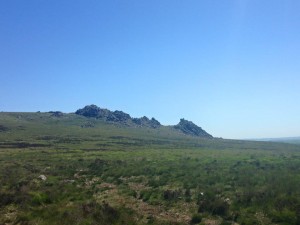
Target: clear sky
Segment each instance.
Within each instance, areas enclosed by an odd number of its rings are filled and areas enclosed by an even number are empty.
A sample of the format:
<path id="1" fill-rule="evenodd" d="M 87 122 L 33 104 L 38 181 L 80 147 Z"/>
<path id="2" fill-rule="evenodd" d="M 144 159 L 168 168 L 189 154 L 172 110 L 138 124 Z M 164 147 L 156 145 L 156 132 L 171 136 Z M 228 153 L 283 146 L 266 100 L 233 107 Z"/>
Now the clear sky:
<path id="1" fill-rule="evenodd" d="M 53 0 L 49 1 L 33 0 L 1 0 L 0 8 L 0 111 L 42 111 L 59 110 L 65 112 L 72 112 L 88 104 L 93 104 L 113 110 L 122 110 L 135 117 L 147 116 L 154 117 L 164 125 L 177 124 L 180 118 L 191 120 L 214 136 L 228 138 L 250 138 L 300 136 L 300 0 L 155 0 L 79 0 Z"/>

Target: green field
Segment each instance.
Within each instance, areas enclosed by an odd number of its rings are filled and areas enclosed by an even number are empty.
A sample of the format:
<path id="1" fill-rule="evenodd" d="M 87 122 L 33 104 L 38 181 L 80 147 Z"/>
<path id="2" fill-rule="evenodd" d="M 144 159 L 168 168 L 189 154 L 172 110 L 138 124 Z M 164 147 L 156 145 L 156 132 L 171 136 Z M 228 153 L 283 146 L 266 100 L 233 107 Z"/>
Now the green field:
<path id="1" fill-rule="evenodd" d="M 206 139 L 182 134 L 171 127 L 162 126 L 158 128 L 137 128 L 71 114 L 56 116 L 52 113 L 0 113 L 0 224 L 44 225 L 49 224 L 98 224 L 102 225 L 117 224 L 201 224 L 214 225 L 237 224 L 244 225 L 257 224 L 266 225 L 271 224 L 300 225 L 300 146 L 291 144 L 217 139 Z"/>

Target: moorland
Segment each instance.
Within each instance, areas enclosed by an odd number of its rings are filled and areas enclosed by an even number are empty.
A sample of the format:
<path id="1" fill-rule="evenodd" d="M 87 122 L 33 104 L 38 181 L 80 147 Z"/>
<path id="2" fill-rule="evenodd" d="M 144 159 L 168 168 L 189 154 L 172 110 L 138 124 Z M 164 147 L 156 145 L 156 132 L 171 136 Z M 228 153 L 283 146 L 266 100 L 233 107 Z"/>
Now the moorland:
<path id="1" fill-rule="evenodd" d="M 40 225 L 89 224 L 101 225 L 116 224 L 190 224 L 223 225 L 227 224 L 244 225 L 257 224 L 300 225 L 300 146 L 295 144 L 232 140 L 214 138 L 188 121 L 182 120 L 177 126 L 162 126 L 157 120 L 145 118 L 133 119 L 125 116 L 119 111 L 115 114 L 95 108 L 99 112 L 93 115 L 83 115 L 84 110 L 76 113 L 46 112 L 25 113 L 17 112 L 0 112 L 0 224 Z"/>

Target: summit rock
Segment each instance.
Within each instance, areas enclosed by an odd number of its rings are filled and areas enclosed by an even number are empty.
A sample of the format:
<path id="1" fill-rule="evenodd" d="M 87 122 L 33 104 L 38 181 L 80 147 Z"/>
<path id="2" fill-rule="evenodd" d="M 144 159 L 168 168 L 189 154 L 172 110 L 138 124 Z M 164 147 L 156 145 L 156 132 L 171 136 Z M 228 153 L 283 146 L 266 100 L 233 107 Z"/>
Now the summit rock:
<path id="1" fill-rule="evenodd" d="M 209 134 L 204 130 L 203 129 L 192 122 L 184 119 L 181 119 L 179 123 L 173 127 L 178 130 L 179 130 L 183 133 L 189 135 L 202 137 L 209 138 L 213 138 L 213 136 Z"/>

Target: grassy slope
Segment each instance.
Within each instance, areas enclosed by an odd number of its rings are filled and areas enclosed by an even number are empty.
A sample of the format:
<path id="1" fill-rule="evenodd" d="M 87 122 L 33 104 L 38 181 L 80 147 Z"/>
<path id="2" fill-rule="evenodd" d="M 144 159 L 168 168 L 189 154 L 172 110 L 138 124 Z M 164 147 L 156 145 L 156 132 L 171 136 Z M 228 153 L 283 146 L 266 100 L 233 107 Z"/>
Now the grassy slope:
<path id="1" fill-rule="evenodd" d="M 233 224 L 299 224 L 300 200 L 300 147 L 296 145 L 277 143 L 242 141 L 215 139 L 211 140 L 185 136 L 168 127 L 153 129 L 124 127 L 78 116 L 73 114 L 66 114 L 62 117 L 55 117 L 48 113 L 0 113 L 0 124 L 8 129 L 0 133 L 0 216 L 0 223 L 23 224 L 188 224 L 192 219 L 195 223 L 201 219 L 203 224 Z M 42 174 L 48 178 L 45 182 L 37 177 Z"/>

